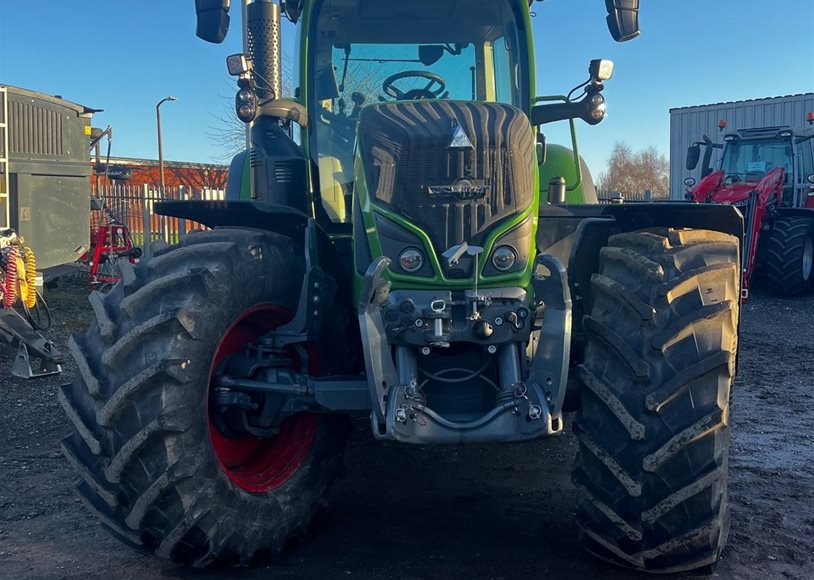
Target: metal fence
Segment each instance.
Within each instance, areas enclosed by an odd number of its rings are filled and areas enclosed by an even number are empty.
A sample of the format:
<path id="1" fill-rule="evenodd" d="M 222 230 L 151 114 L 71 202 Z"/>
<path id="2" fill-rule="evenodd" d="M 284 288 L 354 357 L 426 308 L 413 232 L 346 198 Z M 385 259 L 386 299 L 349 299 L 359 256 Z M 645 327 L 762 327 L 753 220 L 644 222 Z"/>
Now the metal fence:
<path id="1" fill-rule="evenodd" d="M 598 201 L 601 204 L 631 202 L 641 202 L 666 201 L 670 198 L 654 196 L 650 189 L 645 191 L 637 192 L 597 191 Z"/>
<path id="2" fill-rule="evenodd" d="M 142 248 L 145 256 L 149 258 L 156 243 L 174 244 L 189 232 L 204 227 L 196 222 L 155 214 L 154 209 L 156 202 L 175 200 L 223 200 L 225 195 L 224 190 L 206 189 L 194 191 L 183 186 L 175 187 L 165 187 L 163 196 L 158 186 L 145 184 L 140 186 L 122 185 L 102 186 L 94 189 L 94 195 L 103 202 L 105 208 L 117 220 L 128 227 L 134 244 Z M 105 210 L 91 211 L 91 227 L 92 233 L 100 225 L 105 223 L 110 218 Z"/>

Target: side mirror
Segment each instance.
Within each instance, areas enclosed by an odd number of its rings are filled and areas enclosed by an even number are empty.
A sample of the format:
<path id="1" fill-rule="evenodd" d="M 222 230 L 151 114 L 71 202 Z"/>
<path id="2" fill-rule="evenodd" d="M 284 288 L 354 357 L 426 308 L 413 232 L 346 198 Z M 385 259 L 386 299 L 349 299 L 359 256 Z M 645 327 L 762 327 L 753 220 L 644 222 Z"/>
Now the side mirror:
<path id="1" fill-rule="evenodd" d="M 418 48 L 418 57 L 420 62 L 425 66 L 430 66 L 438 62 L 442 57 L 445 50 L 443 45 L 420 45 Z"/>
<path id="2" fill-rule="evenodd" d="M 607 23 L 610 33 L 616 42 L 624 42 L 637 37 L 640 33 L 638 18 L 639 6 L 639 0 L 605 0 L 607 12 L 608 12 Z"/>
<path id="3" fill-rule="evenodd" d="M 697 166 L 700 159 L 700 145 L 696 143 L 690 146 L 687 151 L 686 168 L 688 170 L 694 170 Z"/>
<path id="4" fill-rule="evenodd" d="M 230 7 L 230 0 L 195 0 L 197 21 L 196 28 L 196 35 L 200 38 L 208 42 L 220 44 L 225 38 L 228 31 L 230 19 L 228 14 Z"/>
<path id="5" fill-rule="evenodd" d="M 292 23 L 296 24 L 302 13 L 304 1 L 302 0 L 281 0 L 280 3 L 282 9 L 286 16 Z"/>

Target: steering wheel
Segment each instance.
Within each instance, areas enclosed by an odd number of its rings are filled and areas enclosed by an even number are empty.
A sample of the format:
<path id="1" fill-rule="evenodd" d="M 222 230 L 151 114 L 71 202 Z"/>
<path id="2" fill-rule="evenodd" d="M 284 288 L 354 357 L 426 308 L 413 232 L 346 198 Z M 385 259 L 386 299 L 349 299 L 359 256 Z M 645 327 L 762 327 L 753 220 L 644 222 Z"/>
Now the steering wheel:
<path id="1" fill-rule="evenodd" d="M 439 75 L 433 72 L 416 70 L 410 70 L 394 74 L 387 77 L 383 82 L 382 89 L 389 96 L 399 100 L 431 99 L 438 98 L 445 92 L 446 86 L 444 79 Z M 430 80 L 424 88 L 412 89 L 407 91 L 403 91 L 396 87 L 394 83 L 405 78 L 421 78 Z M 432 88 L 437 84 L 438 88 Z"/>

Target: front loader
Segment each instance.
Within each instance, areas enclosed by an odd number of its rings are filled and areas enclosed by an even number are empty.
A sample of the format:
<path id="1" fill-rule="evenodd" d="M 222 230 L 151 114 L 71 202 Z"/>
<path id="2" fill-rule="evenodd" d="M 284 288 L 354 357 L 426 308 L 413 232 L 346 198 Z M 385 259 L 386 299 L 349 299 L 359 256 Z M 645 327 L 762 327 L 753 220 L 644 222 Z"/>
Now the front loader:
<path id="1" fill-rule="evenodd" d="M 592 61 L 581 95 L 536 98 L 530 8 L 528 0 L 451 0 L 392 2 L 365 0 L 256 0 L 245 5 L 248 53 L 227 58 L 229 72 L 237 77 L 236 114 L 250 126 L 251 148 L 233 162 L 226 202 L 164 202 L 158 211 L 209 226 L 136 266 L 123 262 L 120 281 L 107 295 L 90 295 L 97 321 L 69 344 L 79 372 L 59 397 L 75 428 L 62 447 L 80 476 L 79 495 L 110 532 L 133 547 L 183 564 L 248 563 L 257 555 L 278 553 L 290 538 L 303 535 L 315 511 L 324 504 L 340 467 L 349 425 L 368 422 L 375 439 L 420 445 L 506 443 L 557 435 L 565 429 L 565 412 L 574 410 L 579 449 L 573 471 L 580 536 L 587 550 L 610 563 L 651 572 L 684 571 L 713 565 L 726 543 L 730 392 L 737 348 L 743 220 L 734 207 L 701 208 L 690 204 L 570 205 L 566 178 L 539 182 L 546 151 L 541 126 L 564 119 L 600 123 L 605 111 L 604 84 L 613 73 L 610 61 Z M 279 34 L 282 13 L 299 27 L 299 69 L 294 98 L 281 97 Z M 207 41 L 222 42 L 229 24 L 229 0 L 197 0 L 198 35 Z M 608 26 L 618 42 L 638 35 L 638 0 L 607 0 Z"/>

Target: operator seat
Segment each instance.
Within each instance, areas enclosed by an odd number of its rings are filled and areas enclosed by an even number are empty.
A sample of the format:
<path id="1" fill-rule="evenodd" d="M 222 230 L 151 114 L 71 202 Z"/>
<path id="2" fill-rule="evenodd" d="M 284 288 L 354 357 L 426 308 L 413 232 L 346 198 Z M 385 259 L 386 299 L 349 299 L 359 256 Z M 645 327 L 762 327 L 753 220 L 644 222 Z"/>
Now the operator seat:
<path id="1" fill-rule="evenodd" d="M 330 219 L 336 223 L 347 223 L 350 219 L 350 213 L 346 199 L 345 186 L 347 180 L 338 157 L 320 154 L 318 158 L 318 166 L 320 189 L 320 195 L 323 207 Z"/>
<path id="2" fill-rule="evenodd" d="M 353 161 L 352 152 L 338 136 L 335 129 L 329 124 L 319 119 L 317 123 L 318 153 L 318 166 L 320 194 L 322 205 L 330 219 L 336 223 L 349 223 L 351 216 L 349 198 L 352 183 L 352 172 L 348 173 L 345 168 L 352 168 Z"/>

